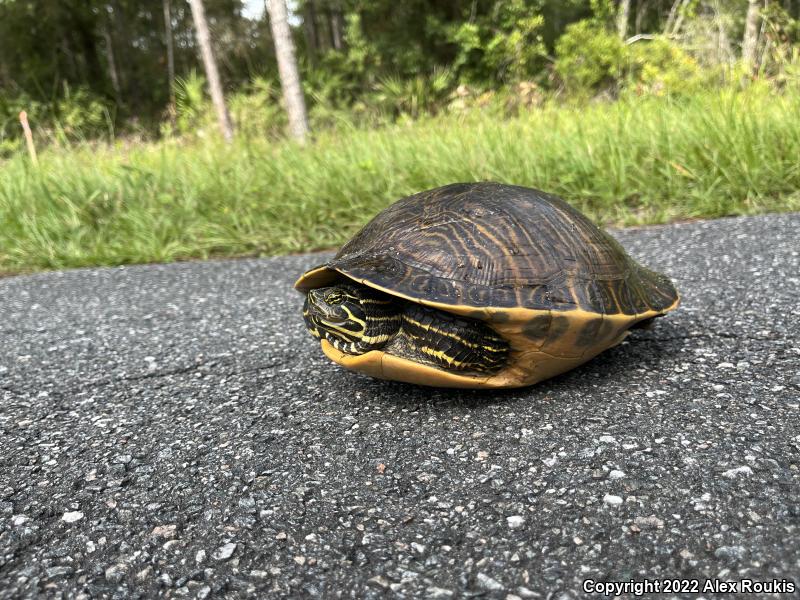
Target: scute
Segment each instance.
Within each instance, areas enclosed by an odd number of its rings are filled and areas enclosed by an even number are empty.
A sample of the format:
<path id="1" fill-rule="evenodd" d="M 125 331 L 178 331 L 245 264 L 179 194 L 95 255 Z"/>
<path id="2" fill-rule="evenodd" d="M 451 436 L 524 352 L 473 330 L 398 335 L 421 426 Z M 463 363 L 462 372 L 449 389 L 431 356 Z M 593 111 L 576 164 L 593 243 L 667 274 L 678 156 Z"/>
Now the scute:
<path id="1" fill-rule="evenodd" d="M 329 263 L 302 276 L 295 287 L 305 291 L 335 277 L 334 271 L 377 288 L 425 303 L 482 308 L 519 308 L 562 312 L 576 310 L 608 315 L 634 315 L 666 311 L 677 304 L 678 294 L 668 278 L 640 266 L 625 251 L 618 242 L 561 199 L 533 189 L 494 183 L 453 184 L 406 197 L 380 213 L 343 247 Z"/>

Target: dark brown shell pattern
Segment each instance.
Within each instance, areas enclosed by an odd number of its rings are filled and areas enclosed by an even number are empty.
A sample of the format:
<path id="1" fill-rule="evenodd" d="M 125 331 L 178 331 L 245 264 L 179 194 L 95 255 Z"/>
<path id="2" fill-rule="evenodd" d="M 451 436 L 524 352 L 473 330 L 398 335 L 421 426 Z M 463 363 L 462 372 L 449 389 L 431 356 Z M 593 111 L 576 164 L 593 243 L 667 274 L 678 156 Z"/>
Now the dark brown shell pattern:
<path id="1" fill-rule="evenodd" d="M 667 277 L 636 264 L 617 241 L 560 198 L 533 189 L 494 183 L 452 184 L 406 197 L 382 211 L 339 251 L 327 266 L 352 277 L 407 297 L 449 305 L 565 311 L 579 309 L 600 314 L 640 314 L 651 310 L 661 312 L 674 304 L 679 296 Z"/>

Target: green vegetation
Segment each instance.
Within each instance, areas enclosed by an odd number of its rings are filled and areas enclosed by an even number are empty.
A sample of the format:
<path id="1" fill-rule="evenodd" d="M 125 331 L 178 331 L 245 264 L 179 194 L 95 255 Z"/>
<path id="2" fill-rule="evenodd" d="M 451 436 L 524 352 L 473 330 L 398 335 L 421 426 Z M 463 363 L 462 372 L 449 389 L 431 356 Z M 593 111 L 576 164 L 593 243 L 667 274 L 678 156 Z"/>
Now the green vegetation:
<path id="1" fill-rule="evenodd" d="M 341 125 L 325 131 L 306 149 L 289 142 L 273 143 L 260 136 L 240 136 L 231 148 L 212 136 L 192 140 L 170 139 L 157 143 L 80 144 L 65 152 L 53 147 L 42 155 L 37 169 L 21 154 L 7 161 L 0 172 L 0 271 L 159 261 L 213 256 L 284 253 L 338 246 L 387 203 L 412 192 L 455 181 L 494 180 L 537 187 L 562 195 L 600 222 L 618 224 L 654 223 L 677 219 L 800 209 L 800 95 L 756 85 L 741 93 L 719 92 L 675 98 L 653 96 L 624 98 L 616 102 L 560 106 L 549 103 L 508 117 L 506 102 L 368 130 Z"/>
<path id="2" fill-rule="evenodd" d="M 516 96 L 521 85 L 531 99 L 616 98 L 626 93 L 680 95 L 714 87 L 736 86 L 753 77 L 779 87 L 800 77 L 800 0 L 769 0 L 753 4 L 758 11 L 750 15 L 747 0 L 402 0 L 298 0 L 292 2 L 294 39 L 313 133 L 345 121 L 371 127 L 443 112 L 453 103 L 484 99 L 484 95 Z M 18 0 L 0 0 L 0 158 L 22 150 L 17 113 L 26 109 L 38 145 L 133 136 L 146 139 L 195 134 L 208 112 L 202 74 L 188 3 L 184 0 L 63 0 L 41 3 Z M 213 43 L 235 127 L 276 137 L 283 134 L 286 120 L 280 105 L 280 88 L 270 28 L 266 16 L 246 13 L 244 0 L 203 0 L 211 27 Z M 753 17 L 752 56 L 746 59 L 747 21 Z M 174 53 L 167 53 L 166 40 L 173 39 Z M 264 3 L 248 0 L 250 7 Z"/>
<path id="3" fill-rule="evenodd" d="M 263 15 L 246 15 L 244 0 L 203 0 L 236 136 L 232 146 L 222 143 L 203 77 L 188 3 L 180 0 L 67 0 L 46 3 L 0 0 L 0 272 L 225 256 L 293 252 L 337 246 L 386 204 L 407 194 L 455 181 L 494 180 L 531 186 L 559 194 L 601 222 L 625 225 L 800 208 L 800 0 L 368 0 L 296 0 L 291 22 L 312 136 L 306 148 L 289 142 L 269 23 Z M 37 167 L 28 156 L 17 116 L 27 110 L 40 160 Z"/>

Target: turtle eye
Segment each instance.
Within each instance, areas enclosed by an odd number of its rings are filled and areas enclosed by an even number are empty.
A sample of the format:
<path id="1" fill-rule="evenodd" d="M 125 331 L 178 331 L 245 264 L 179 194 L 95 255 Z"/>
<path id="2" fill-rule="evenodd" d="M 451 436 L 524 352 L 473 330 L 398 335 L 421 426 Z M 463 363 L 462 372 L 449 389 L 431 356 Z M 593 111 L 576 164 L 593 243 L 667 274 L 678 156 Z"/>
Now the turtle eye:
<path id="1" fill-rule="evenodd" d="M 330 305 L 337 305 L 342 303 L 344 299 L 344 295 L 338 291 L 332 291 L 325 296 L 325 302 Z"/>

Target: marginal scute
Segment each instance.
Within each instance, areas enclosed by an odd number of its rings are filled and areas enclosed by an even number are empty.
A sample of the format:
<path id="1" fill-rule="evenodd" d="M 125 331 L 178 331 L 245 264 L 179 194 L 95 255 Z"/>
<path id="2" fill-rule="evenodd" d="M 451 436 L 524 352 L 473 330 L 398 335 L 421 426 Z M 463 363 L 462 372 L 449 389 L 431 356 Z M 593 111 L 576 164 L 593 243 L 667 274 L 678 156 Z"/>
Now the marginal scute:
<path id="1" fill-rule="evenodd" d="M 563 281 L 556 284 L 551 285 L 548 292 L 551 305 L 553 310 L 562 311 L 573 310 L 580 307 L 573 289 L 568 281 Z"/>
<path id="2" fill-rule="evenodd" d="M 674 287 L 669 279 L 662 274 L 642 268 L 640 270 L 642 278 L 650 283 L 650 303 L 654 310 L 665 310 L 674 303 Z"/>
<path id="3" fill-rule="evenodd" d="M 550 310 L 553 306 L 549 295 L 547 285 L 536 285 L 524 290 L 523 297 L 521 306 L 534 306 L 539 310 Z"/>
<path id="4" fill-rule="evenodd" d="M 651 293 L 652 289 L 646 288 L 642 280 L 640 279 L 634 283 L 631 281 L 630 286 L 636 295 L 634 303 L 635 310 L 637 314 L 646 312 L 653 309 L 652 305 L 658 303 L 656 296 Z"/>
<path id="5" fill-rule="evenodd" d="M 620 312 L 618 303 L 616 299 L 618 295 L 617 289 L 620 283 L 619 280 L 608 281 L 604 280 L 594 280 L 595 300 L 598 306 L 602 307 L 602 312 L 607 315 L 616 314 Z"/>
<path id="6" fill-rule="evenodd" d="M 467 288 L 466 299 L 466 303 L 475 306 L 491 306 L 491 296 L 494 291 L 482 286 L 472 285 Z"/>
<path id="7" fill-rule="evenodd" d="M 617 300 L 621 313 L 637 313 L 642 311 L 639 308 L 639 300 L 636 291 L 637 281 L 624 280 L 620 282 L 615 282 L 615 290 Z"/>
<path id="8" fill-rule="evenodd" d="M 611 339 L 612 333 L 615 338 L 619 336 L 622 332 L 615 329 L 613 322 L 609 319 L 604 317 L 601 325 L 596 335 L 595 343 L 601 342 L 602 343 L 606 341 Z"/>

